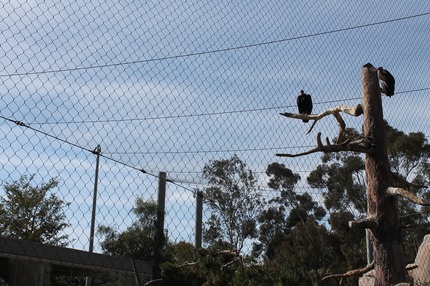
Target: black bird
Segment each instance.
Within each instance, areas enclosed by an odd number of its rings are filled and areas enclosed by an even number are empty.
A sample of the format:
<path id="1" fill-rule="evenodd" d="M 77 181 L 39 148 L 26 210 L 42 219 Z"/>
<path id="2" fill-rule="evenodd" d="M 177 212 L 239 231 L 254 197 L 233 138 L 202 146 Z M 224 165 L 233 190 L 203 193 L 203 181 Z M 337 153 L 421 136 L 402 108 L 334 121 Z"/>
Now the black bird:
<path id="1" fill-rule="evenodd" d="M 297 98 L 297 103 L 298 109 L 300 114 L 311 114 L 313 107 L 311 95 L 307 94 L 305 94 L 303 90 L 301 90 L 299 95 Z M 302 119 L 303 122 L 308 122 L 309 120 Z"/>
<path id="2" fill-rule="evenodd" d="M 382 85 L 381 92 L 386 94 L 389 98 L 390 97 L 393 95 L 394 95 L 395 85 L 395 80 L 393 76 L 390 72 L 385 69 L 381 68 L 383 67 L 378 67 L 378 73 L 379 79 Z"/>

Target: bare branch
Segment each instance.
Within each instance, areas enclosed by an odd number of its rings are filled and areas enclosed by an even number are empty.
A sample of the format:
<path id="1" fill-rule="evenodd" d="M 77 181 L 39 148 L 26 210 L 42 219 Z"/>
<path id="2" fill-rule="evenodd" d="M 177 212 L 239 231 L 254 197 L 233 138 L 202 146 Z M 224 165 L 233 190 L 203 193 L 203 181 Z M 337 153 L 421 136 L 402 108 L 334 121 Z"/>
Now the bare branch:
<path id="1" fill-rule="evenodd" d="M 232 250 L 220 250 L 217 254 L 225 255 L 230 256 L 234 256 L 232 257 L 239 256 L 239 251 L 238 251 L 234 249 Z"/>
<path id="2" fill-rule="evenodd" d="M 374 261 L 371 262 L 373 263 L 368 264 L 366 267 L 359 269 L 352 270 L 347 272 L 343 274 L 335 274 L 324 277 L 321 281 L 322 281 L 333 278 L 346 278 L 363 274 L 373 269 L 374 267 Z"/>
<path id="3" fill-rule="evenodd" d="M 423 200 L 407 190 L 402 188 L 390 187 L 386 189 L 386 191 L 388 195 L 395 196 L 401 196 L 409 200 L 414 203 L 418 204 L 422 206 L 430 206 L 430 203 L 426 202 L 423 201 Z"/>
<path id="4" fill-rule="evenodd" d="M 349 223 L 348 224 L 351 229 L 363 228 L 372 229 L 370 230 L 376 229 L 377 225 L 377 223 L 376 219 L 372 217 L 369 217 L 367 218 L 355 221 L 349 221 Z"/>
<path id="5" fill-rule="evenodd" d="M 428 186 L 417 184 L 416 184 L 409 182 L 399 175 L 397 173 L 391 172 L 392 175 L 395 181 L 400 185 L 407 188 L 428 188 Z"/>
<path id="6" fill-rule="evenodd" d="M 243 260 L 242 257 L 238 256 L 240 257 L 235 257 L 234 259 L 227 263 L 221 266 L 220 270 L 223 271 L 224 269 L 237 262 L 241 264 L 243 264 Z"/>
<path id="7" fill-rule="evenodd" d="M 238 250 L 222 250 L 217 253 L 218 254 L 222 254 L 220 255 L 228 256 L 232 257 L 232 260 L 223 265 L 222 265 L 220 270 L 223 271 L 224 269 L 237 262 L 241 264 L 243 264 L 243 259 Z"/>
<path id="8" fill-rule="evenodd" d="M 345 130 L 346 124 L 340 114 L 341 113 L 333 113 L 334 117 L 335 117 L 339 124 L 339 133 L 338 135 L 336 144 L 338 144 L 343 138 L 343 134 Z"/>
<path id="9" fill-rule="evenodd" d="M 317 147 L 314 148 L 305 152 L 300 153 L 296 154 L 276 154 L 276 156 L 283 157 L 297 157 L 306 155 L 318 152 L 325 152 L 323 153 L 332 152 L 351 151 L 363 153 L 368 153 L 372 150 L 363 146 L 363 142 L 366 138 L 354 141 L 346 140 L 340 144 L 330 145 L 327 141 L 327 145 L 323 145 L 321 141 L 321 133 L 317 133 Z"/>
<path id="10" fill-rule="evenodd" d="M 315 120 L 309 129 L 306 134 L 309 134 L 315 125 L 318 120 L 328 115 L 334 115 L 339 124 L 340 128 L 339 136 L 338 137 L 338 141 L 340 141 L 344 132 L 346 125 L 344 121 L 340 115 L 340 112 L 346 113 L 346 114 L 357 117 L 363 114 L 363 107 L 359 104 L 354 107 L 349 107 L 343 105 L 328 109 L 325 111 L 318 114 L 305 114 L 283 113 L 279 113 L 282 115 L 291 118 L 300 119 Z"/>

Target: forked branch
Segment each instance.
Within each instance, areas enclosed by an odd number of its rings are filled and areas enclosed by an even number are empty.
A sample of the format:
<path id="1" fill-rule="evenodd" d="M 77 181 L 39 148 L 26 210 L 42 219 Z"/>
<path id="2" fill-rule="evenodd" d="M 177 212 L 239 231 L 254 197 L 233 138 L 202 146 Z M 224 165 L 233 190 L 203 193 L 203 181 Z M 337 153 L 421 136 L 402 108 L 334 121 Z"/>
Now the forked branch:
<path id="1" fill-rule="evenodd" d="M 317 141 L 317 146 L 314 148 L 305 152 L 294 154 L 276 154 L 276 156 L 283 157 L 297 157 L 306 155 L 318 152 L 325 152 L 323 153 L 332 152 L 351 151 L 365 153 L 369 153 L 371 149 L 370 148 L 374 146 L 370 143 L 371 139 L 364 137 L 358 140 L 353 141 L 347 140 L 339 144 L 335 144 L 333 145 L 329 144 L 329 140 L 327 138 L 327 145 L 323 145 L 321 138 L 321 133 L 319 132 L 316 139 Z"/>
<path id="2" fill-rule="evenodd" d="M 342 274 L 335 274 L 324 277 L 321 281 L 334 278 L 341 278 L 340 284 L 338 285 L 344 285 L 344 279 L 347 278 L 354 276 L 357 276 L 365 273 L 373 269 L 374 269 L 374 261 L 371 262 L 373 263 L 368 264 L 366 267 L 359 269 L 352 270 Z"/>
<path id="3" fill-rule="evenodd" d="M 333 115 L 339 123 L 340 129 L 338 137 L 338 144 L 342 140 L 342 136 L 345 129 L 346 125 L 340 114 L 342 112 L 357 117 L 363 114 L 363 107 L 359 104 L 354 107 L 344 106 L 344 105 L 331 108 L 325 111 L 318 114 L 305 114 L 283 113 L 279 113 L 282 115 L 290 118 L 314 120 L 313 124 L 310 127 L 306 134 L 309 134 L 313 128 L 316 124 L 318 120 L 328 115 Z"/>
<path id="4" fill-rule="evenodd" d="M 418 204 L 422 206 L 430 206 L 430 204 L 429 202 L 425 202 L 420 198 L 414 194 L 405 189 L 401 188 L 393 187 L 388 187 L 386 191 L 387 194 L 393 196 L 401 196 L 409 200 L 414 203 Z"/>

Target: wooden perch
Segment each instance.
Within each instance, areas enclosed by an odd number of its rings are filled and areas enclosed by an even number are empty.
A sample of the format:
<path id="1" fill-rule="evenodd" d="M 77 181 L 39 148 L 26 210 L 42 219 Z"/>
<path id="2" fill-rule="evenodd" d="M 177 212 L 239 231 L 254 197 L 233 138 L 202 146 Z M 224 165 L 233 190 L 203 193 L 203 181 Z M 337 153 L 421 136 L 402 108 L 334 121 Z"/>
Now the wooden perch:
<path id="1" fill-rule="evenodd" d="M 430 203 L 426 202 L 423 201 L 423 200 L 407 190 L 402 188 L 393 187 L 389 187 L 386 192 L 388 195 L 395 196 L 401 196 L 409 200 L 414 203 L 418 204 L 422 206 L 430 206 Z"/>
<path id="2" fill-rule="evenodd" d="M 346 278 L 352 277 L 353 276 L 357 276 L 367 272 L 373 269 L 374 269 L 374 261 L 371 262 L 373 263 L 368 264 L 366 267 L 359 269 L 352 270 L 347 272 L 343 274 L 335 274 L 324 277 L 321 281 L 334 278 L 341 278 L 341 281 L 339 285 L 344 285 L 343 279 Z"/>
<path id="3" fill-rule="evenodd" d="M 375 218 L 371 217 L 367 218 L 355 221 L 349 221 L 348 226 L 352 229 L 362 228 L 366 228 L 372 230 L 376 229 L 377 225 L 377 222 Z"/>
<path id="4" fill-rule="evenodd" d="M 315 120 L 309 129 L 306 134 L 309 134 L 313 128 L 316 124 L 318 120 L 328 115 L 333 115 L 339 123 L 340 129 L 337 143 L 341 141 L 343 133 L 345 129 L 346 125 L 344 121 L 340 115 L 340 111 L 341 112 L 357 117 L 363 114 L 363 109 L 359 103 L 357 106 L 353 107 L 344 106 L 344 105 L 331 108 L 325 111 L 315 115 L 313 114 L 308 115 L 308 114 L 281 113 L 280 114 L 287 117 L 291 118 L 302 119 Z"/>
<path id="5" fill-rule="evenodd" d="M 297 157 L 307 155 L 312 153 L 321 152 L 327 153 L 328 152 L 354 151 L 355 152 L 368 153 L 371 151 L 371 147 L 364 147 L 363 140 L 368 140 L 364 136 L 362 139 L 353 141 L 347 140 L 339 144 L 330 145 L 327 140 L 327 145 L 323 145 L 321 139 L 321 135 L 320 131 L 317 135 L 317 146 L 314 148 L 308 151 L 296 154 L 276 154 L 276 156 L 283 157 Z"/>

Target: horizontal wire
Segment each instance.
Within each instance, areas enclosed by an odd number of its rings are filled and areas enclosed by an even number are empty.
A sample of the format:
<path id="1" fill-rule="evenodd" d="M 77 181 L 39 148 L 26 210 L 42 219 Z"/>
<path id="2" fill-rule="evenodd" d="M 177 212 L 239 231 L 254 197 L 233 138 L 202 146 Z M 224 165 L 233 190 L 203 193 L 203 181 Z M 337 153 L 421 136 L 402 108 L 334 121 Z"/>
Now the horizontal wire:
<path id="1" fill-rule="evenodd" d="M 92 150 L 79 145 L 60 138 L 43 131 L 36 129 L 21 121 L 14 120 L 1 115 L 0 114 L 0 118 L 13 123 L 19 126 L 27 128 L 35 132 L 64 143 L 96 155 L 98 154 L 96 149 Z M 108 156 L 104 155 L 100 151 L 100 157 L 102 157 L 113 162 L 124 166 L 138 171 L 156 178 L 160 179 L 160 176 L 152 173 L 145 170 L 112 158 Z M 204 186 L 207 186 L 207 184 L 200 183 L 200 184 L 194 183 L 196 182 L 190 183 L 182 180 L 175 180 L 170 178 L 166 178 L 166 181 L 191 193 L 196 194 L 196 189 L 191 189 L 183 185 L 184 184 Z M 171 172 L 170 173 L 176 174 L 179 172 Z M 188 174 L 192 174 L 193 172 L 188 172 Z M 197 174 L 199 172 L 195 172 Z"/>
<path id="2" fill-rule="evenodd" d="M 261 108 L 249 109 L 237 110 L 227 111 L 223 111 L 207 113 L 192 114 L 176 115 L 162 116 L 154 117 L 132 118 L 113 119 L 99 120 L 68 121 L 44 122 L 32 122 L 32 124 L 45 125 L 66 124 L 90 124 L 99 123 L 122 122 L 138 121 L 155 120 L 163 120 L 170 119 L 187 118 L 198 117 L 211 116 L 232 114 L 253 112 L 257 112 L 271 110 L 279 109 L 296 108 L 296 105 L 290 105 L 286 106 L 282 106 Z M 353 98 L 341 99 L 326 101 L 314 102 L 314 105 L 318 105 L 322 104 L 339 102 L 350 101 L 360 99 L 358 96 L 357 98 Z"/>
<path id="3" fill-rule="evenodd" d="M 39 133 L 45 136 L 59 141 L 72 146 L 91 153 L 96 155 L 98 154 L 102 157 L 108 160 L 113 162 L 135 170 L 153 177 L 160 179 L 160 176 L 146 171 L 145 170 L 112 158 L 102 154 L 101 152 L 97 153 L 97 148 L 93 150 L 83 147 L 79 145 L 60 138 L 43 131 L 36 129 L 21 121 L 11 119 L 4 116 L 0 114 L 0 118 L 10 122 L 14 123 L 19 126 L 27 128 L 37 133 Z M 172 179 L 166 178 L 166 181 L 184 189 L 193 193 L 195 193 L 195 191 L 180 184 Z"/>
<path id="4" fill-rule="evenodd" d="M 160 120 L 197 117 L 212 116 L 233 114 L 244 113 L 257 112 L 271 110 L 281 109 L 296 108 L 296 105 L 289 105 L 285 106 L 281 106 L 261 108 L 226 111 L 207 113 L 192 114 L 176 115 L 162 116 L 154 117 L 132 118 L 111 119 L 101 120 L 93 120 L 71 121 L 40 122 L 31 122 L 31 124 L 44 125 L 58 125 L 63 124 L 67 125 L 74 124 L 92 124 L 99 123 L 128 122 L 137 121 Z M 362 98 L 360 97 L 353 97 L 355 98 L 338 99 L 334 100 L 322 101 L 313 103 L 314 105 L 318 105 L 332 103 L 359 100 Z M 430 90 L 430 87 L 425 87 L 423 88 L 413 89 L 409 90 L 401 91 L 396 92 L 396 94 L 403 94 Z"/>
<path id="5" fill-rule="evenodd" d="M 185 54 L 175 55 L 157 58 L 140 60 L 133 61 L 91 66 L 59 69 L 54 70 L 34 71 L 21 73 L 7 74 L 0 74 L 0 77 L 8 77 L 21 76 L 36 75 L 52 73 L 60 73 L 84 70 L 104 68 L 138 64 L 175 59 L 199 56 L 232 51 L 251 48 L 297 40 L 320 36 L 363 28 L 391 23 L 411 19 L 430 15 L 430 11 L 425 13 L 418 14 L 392 19 L 359 25 L 331 30 L 293 37 L 246 45 L 211 50 Z"/>
<path id="6" fill-rule="evenodd" d="M 93 150 L 88 149 L 74 143 L 69 142 L 66 140 L 47 133 L 43 131 L 38 130 L 25 123 L 21 121 L 11 119 L 0 115 L 0 119 L 1 118 L 7 121 L 12 122 L 18 125 L 18 126 L 25 127 L 32 130 L 36 132 L 44 135 L 53 139 L 63 142 L 86 151 L 93 152 Z"/>
<path id="7" fill-rule="evenodd" d="M 7 121 L 14 123 L 19 126 L 28 128 L 28 129 L 32 130 L 37 133 L 39 133 L 45 136 L 59 141 L 80 149 L 86 151 L 90 152 L 94 154 L 98 153 L 94 150 L 89 149 L 81 146 L 77 144 L 58 137 L 43 131 L 37 129 L 32 127 L 29 125 L 21 121 L 11 119 L 0 115 L 0 119 L 1 118 Z M 157 176 L 146 172 L 145 170 L 125 163 L 107 156 L 100 154 L 100 156 L 119 164 L 121 164 L 125 166 L 136 170 L 144 173 L 148 173 L 146 174 L 158 177 Z"/>
<path id="8" fill-rule="evenodd" d="M 242 152 L 266 151 L 282 149 L 288 149 L 311 148 L 316 146 L 305 145 L 302 145 L 298 146 L 285 146 L 277 147 L 257 148 L 235 149 L 213 150 L 200 150 L 178 151 L 160 151 L 146 152 L 142 151 L 122 152 L 108 152 L 105 154 L 116 155 L 121 155 L 134 154 L 143 155 L 166 154 L 187 154 L 210 153 L 219 153 Z"/>

